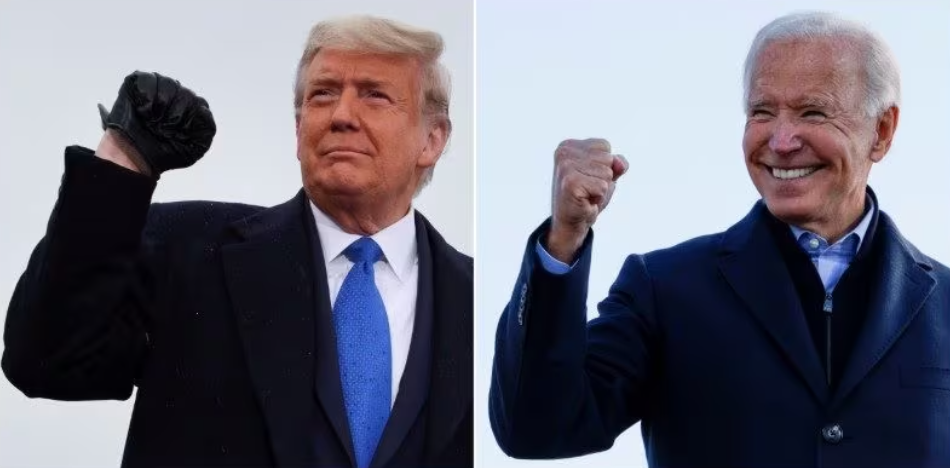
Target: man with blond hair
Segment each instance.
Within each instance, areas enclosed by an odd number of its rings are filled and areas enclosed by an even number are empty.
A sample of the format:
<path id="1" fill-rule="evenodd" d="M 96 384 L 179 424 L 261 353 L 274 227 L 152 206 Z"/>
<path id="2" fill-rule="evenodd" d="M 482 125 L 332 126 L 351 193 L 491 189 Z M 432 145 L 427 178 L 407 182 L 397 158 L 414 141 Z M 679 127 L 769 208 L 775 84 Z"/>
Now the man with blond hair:
<path id="1" fill-rule="evenodd" d="M 450 135 L 448 74 L 439 62 L 443 47 L 441 35 L 376 17 L 360 16 L 319 23 L 311 31 L 297 71 L 294 104 L 302 187 L 290 201 L 270 208 L 211 202 L 150 203 L 162 172 L 191 166 L 209 150 L 216 128 L 208 103 L 173 79 L 154 73 L 135 72 L 127 77 L 110 112 L 100 107 L 105 133 L 95 151 L 77 146 L 67 147 L 62 186 L 45 235 L 36 248 L 11 300 L 4 337 L 3 372 L 26 396 L 64 400 L 127 399 L 138 388 L 123 459 L 123 467 L 214 466 L 416 466 L 472 466 L 472 259 L 451 247 L 411 203 L 429 179 Z"/>
<path id="2" fill-rule="evenodd" d="M 746 59 L 744 89 L 746 124 L 742 144 L 747 170 L 761 197 L 745 218 L 724 232 L 700 237 L 669 248 L 627 258 L 596 319 L 585 323 L 594 221 L 609 202 L 617 179 L 631 167 L 604 140 L 564 141 L 556 151 L 552 217 L 530 236 L 515 290 L 498 326 L 490 399 L 491 427 L 504 452 L 518 458 L 551 458 L 575 456 L 609 449 L 618 435 L 639 421 L 650 466 L 697 467 L 947 467 L 950 457 L 950 269 L 917 250 L 898 230 L 867 183 L 870 168 L 888 154 L 898 125 L 900 90 L 897 64 L 884 43 L 863 26 L 827 13 L 800 13 L 778 18 L 759 30 Z M 651 226 L 630 217 L 633 236 Z"/>

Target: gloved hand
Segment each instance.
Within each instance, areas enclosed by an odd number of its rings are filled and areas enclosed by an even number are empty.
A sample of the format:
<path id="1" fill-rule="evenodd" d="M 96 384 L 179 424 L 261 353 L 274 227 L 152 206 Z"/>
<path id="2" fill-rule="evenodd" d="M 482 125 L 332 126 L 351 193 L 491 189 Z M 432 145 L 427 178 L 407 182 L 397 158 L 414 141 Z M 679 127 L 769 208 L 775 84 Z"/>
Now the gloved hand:
<path id="1" fill-rule="evenodd" d="M 202 157 L 210 147 L 216 131 L 216 126 L 207 101 L 181 85 L 178 81 L 155 73 L 136 71 L 125 78 L 110 113 L 99 103 L 99 108 L 104 130 L 111 129 L 117 132 L 137 151 L 147 168 L 143 168 L 145 173 L 157 178 L 162 172 L 173 169 L 189 167 Z"/>

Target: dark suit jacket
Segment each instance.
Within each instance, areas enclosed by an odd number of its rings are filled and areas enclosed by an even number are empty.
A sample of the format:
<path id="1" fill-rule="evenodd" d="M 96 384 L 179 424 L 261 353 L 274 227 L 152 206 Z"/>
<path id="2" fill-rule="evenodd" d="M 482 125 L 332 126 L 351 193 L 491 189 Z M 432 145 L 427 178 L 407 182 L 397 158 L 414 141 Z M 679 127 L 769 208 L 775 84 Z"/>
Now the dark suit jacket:
<path id="1" fill-rule="evenodd" d="M 273 466 L 351 466 L 354 458 L 342 396 L 322 252 L 305 193 L 273 208 L 206 202 L 150 204 L 155 182 L 92 156 L 88 149 L 67 148 L 64 182 L 45 237 L 35 250 L 11 300 L 4 337 L 3 369 L 8 379 L 27 396 L 63 400 L 126 399 L 138 388 L 123 460 L 124 467 Z M 472 259 L 450 247 L 423 216 L 416 217 L 420 269 L 417 314 L 407 365 L 390 419 L 372 466 L 472 466 Z"/>
<path id="2" fill-rule="evenodd" d="M 877 272 L 868 314 L 836 391 L 829 389 L 795 289 L 766 222 L 767 210 L 760 201 L 743 220 L 723 233 L 698 238 L 668 249 L 628 257 L 607 298 L 599 303 L 599 317 L 587 324 L 586 309 L 592 233 L 588 238 L 572 271 L 562 276 L 551 275 L 539 264 L 534 243 L 548 228 L 542 225 L 530 238 L 513 295 L 498 324 L 490 398 L 490 422 L 499 445 L 510 456 L 526 458 L 560 458 L 607 450 L 621 432 L 639 421 L 650 466 L 714 467 L 950 467 L 950 270 L 921 253 L 900 235 L 892 220 L 881 211 L 877 230 L 884 268 Z"/>

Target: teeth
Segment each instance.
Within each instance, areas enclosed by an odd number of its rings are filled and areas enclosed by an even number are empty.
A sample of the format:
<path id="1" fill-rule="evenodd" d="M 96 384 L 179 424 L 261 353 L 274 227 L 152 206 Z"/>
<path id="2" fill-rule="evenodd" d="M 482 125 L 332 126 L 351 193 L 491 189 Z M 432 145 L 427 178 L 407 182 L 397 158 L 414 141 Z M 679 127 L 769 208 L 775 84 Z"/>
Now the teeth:
<path id="1" fill-rule="evenodd" d="M 774 177 L 783 180 L 789 180 L 804 177 L 816 171 L 819 168 L 817 166 L 813 167 L 801 168 L 785 170 L 787 169 L 772 168 L 772 173 Z"/>

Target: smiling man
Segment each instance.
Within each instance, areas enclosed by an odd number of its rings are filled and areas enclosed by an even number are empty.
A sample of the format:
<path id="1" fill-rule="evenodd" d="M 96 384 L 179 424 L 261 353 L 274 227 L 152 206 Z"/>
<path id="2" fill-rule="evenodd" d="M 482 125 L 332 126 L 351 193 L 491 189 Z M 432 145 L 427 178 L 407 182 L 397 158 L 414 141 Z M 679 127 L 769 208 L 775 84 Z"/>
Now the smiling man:
<path id="1" fill-rule="evenodd" d="M 862 26 L 826 13 L 803 13 L 778 18 L 759 31 L 747 56 L 744 80 L 746 124 L 742 147 L 750 177 L 762 198 L 744 218 L 725 232 L 697 238 L 664 250 L 628 257 L 607 298 L 599 304 L 599 317 L 585 324 L 594 223 L 629 164 L 603 140 L 565 141 L 556 150 L 552 216 L 530 237 L 512 299 L 502 315 L 497 331 L 489 415 L 497 442 L 510 456 L 528 458 L 570 457 L 608 449 L 620 433 L 639 421 L 651 466 L 818 466 L 905 467 L 950 466 L 950 270 L 917 250 L 899 231 L 867 184 L 870 168 L 888 153 L 899 121 L 899 76 L 896 63 L 884 43 Z"/>
<path id="2" fill-rule="evenodd" d="M 295 198 L 272 208 L 208 202 L 150 203 L 161 173 L 193 165 L 210 147 L 216 128 L 208 103 L 172 78 L 137 71 L 126 78 L 111 112 L 102 112 L 105 133 L 96 151 L 76 146 L 67 148 L 65 176 L 47 231 L 16 288 L 7 317 L 3 370 L 8 379 L 27 396 L 65 400 L 126 399 L 138 389 L 123 460 L 123 467 L 214 466 L 342 467 L 397 466 L 472 467 L 472 350 L 473 260 L 450 246 L 411 203 L 429 179 L 450 135 L 448 75 L 439 60 L 444 45 L 439 34 L 379 18 L 353 17 L 316 24 L 299 62 L 295 92 L 297 152 L 303 183 Z"/>

